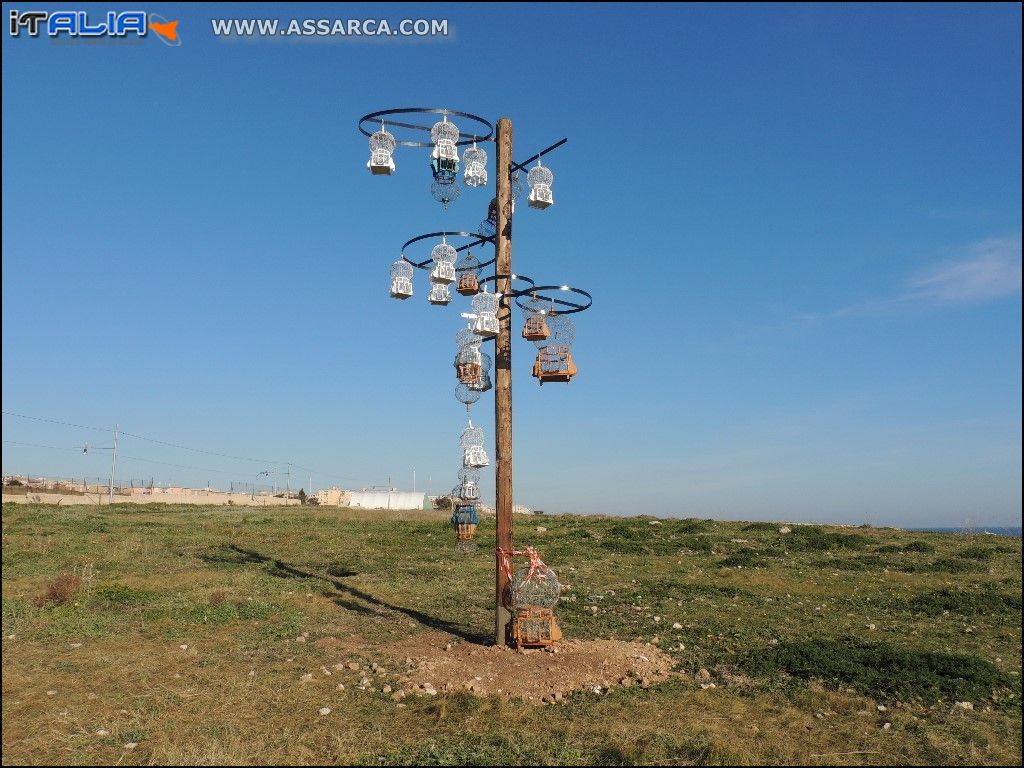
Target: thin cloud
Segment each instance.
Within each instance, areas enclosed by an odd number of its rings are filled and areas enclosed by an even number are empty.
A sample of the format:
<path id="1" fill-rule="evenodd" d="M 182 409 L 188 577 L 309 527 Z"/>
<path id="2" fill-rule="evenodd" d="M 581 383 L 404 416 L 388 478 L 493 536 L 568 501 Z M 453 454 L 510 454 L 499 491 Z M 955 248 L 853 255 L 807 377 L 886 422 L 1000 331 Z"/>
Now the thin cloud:
<path id="1" fill-rule="evenodd" d="M 969 246 L 961 257 L 934 265 L 908 280 L 906 290 L 901 294 L 881 299 L 850 305 L 826 314 L 806 313 L 798 317 L 798 321 L 808 322 L 828 317 L 835 318 L 884 314 L 904 307 L 921 306 L 945 307 L 981 304 L 1021 294 L 1022 285 L 1022 240 L 1018 238 L 990 238 Z"/>
<path id="2" fill-rule="evenodd" d="M 1022 286 L 1022 241 L 1018 239 L 990 239 L 974 245 L 966 258 L 941 264 L 921 274 L 910 282 L 911 291 L 906 298 L 940 304 L 964 304 L 981 303 L 1018 294 Z"/>

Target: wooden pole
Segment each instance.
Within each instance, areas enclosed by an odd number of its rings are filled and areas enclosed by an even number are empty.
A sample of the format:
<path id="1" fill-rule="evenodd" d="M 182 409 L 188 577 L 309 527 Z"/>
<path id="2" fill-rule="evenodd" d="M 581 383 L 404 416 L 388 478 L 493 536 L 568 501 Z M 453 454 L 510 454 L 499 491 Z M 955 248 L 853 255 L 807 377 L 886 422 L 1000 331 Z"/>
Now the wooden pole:
<path id="1" fill-rule="evenodd" d="M 513 544 L 512 510 L 513 506 L 512 467 L 511 342 L 511 301 L 503 296 L 498 309 L 499 330 L 495 347 L 495 379 L 496 535 L 496 545 L 499 550 L 511 551 Z M 511 255 L 512 215 L 512 200 L 510 170 L 512 163 L 512 121 L 502 117 L 497 124 L 496 190 L 497 206 L 496 241 L 496 291 L 506 295 L 511 289 L 512 260 Z M 496 606 L 495 643 L 500 646 L 507 645 L 507 629 L 511 616 L 502 601 L 508 580 L 501 566 L 501 553 L 496 551 Z"/>

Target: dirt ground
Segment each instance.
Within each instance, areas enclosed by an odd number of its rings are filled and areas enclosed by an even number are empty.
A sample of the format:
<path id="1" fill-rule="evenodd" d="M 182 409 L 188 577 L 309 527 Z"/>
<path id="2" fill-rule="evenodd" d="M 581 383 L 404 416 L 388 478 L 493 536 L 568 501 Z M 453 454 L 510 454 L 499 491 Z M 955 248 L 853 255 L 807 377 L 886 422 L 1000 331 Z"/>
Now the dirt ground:
<path id="1" fill-rule="evenodd" d="M 613 640 L 563 641 L 547 650 L 517 650 L 461 642 L 444 633 L 426 632 L 415 636 L 408 641 L 388 649 L 399 665 L 404 661 L 406 673 L 401 679 L 402 689 L 395 695 L 433 695 L 440 691 L 465 691 L 478 696 L 494 694 L 535 704 L 561 703 L 573 691 L 606 692 L 614 687 L 648 686 L 666 679 L 672 674 L 673 659 L 651 645 Z"/>

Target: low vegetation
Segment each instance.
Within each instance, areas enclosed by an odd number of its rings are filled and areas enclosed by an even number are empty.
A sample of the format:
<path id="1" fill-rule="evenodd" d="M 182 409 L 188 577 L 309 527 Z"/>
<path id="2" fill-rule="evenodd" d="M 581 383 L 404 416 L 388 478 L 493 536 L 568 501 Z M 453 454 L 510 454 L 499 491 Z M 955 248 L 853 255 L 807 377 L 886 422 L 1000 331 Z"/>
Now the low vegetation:
<path id="1" fill-rule="evenodd" d="M 493 634 L 493 518 L 481 521 L 477 552 L 458 555 L 443 512 L 371 512 L 322 507 L 258 508 L 119 505 L 112 508 L 6 504 L 3 509 L 3 720 L 5 764 L 359 763 L 420 765 L 441 764 L 1019 764 L 1021 759 L 1021 550 L 1020 540 L 839 527 L 638 518 L 516 517 L 516 543 L 534 545 L 568 585 L 557 612 L 567 638 L 640 641 L 671 654 L 677 674 L 666 683 L 573 693 L 559 705 L 545 707 L 451 691 L 395 702 L 379 685 L 396 685 L 410 648 L 435 633 L 453 643 L 486 643 Z M 375 690 L 360 690 L 361 678 L 373 663 L 384 669 Z"/>

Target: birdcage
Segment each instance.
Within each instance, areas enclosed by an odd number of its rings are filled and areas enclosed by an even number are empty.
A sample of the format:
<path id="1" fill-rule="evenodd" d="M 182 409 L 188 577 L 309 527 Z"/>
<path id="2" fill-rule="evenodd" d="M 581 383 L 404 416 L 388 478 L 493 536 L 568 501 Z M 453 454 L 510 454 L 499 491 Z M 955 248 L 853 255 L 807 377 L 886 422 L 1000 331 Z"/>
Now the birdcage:
<path id="1" fill-rule="evenodd" d="M 488 371 L 484 370 L 481 374 L 480 378 L 475 382 L 467 384 L 466 385 L 468 389 L 481 393 L 488 391 L 492 388 L 492 383 L 490 375 Z"/>
<path id="2" fill-rule="evenodd" d="M 460 444 L 464 453 L 463 467 L 472 468 L 481 468 L 490 464 L 484 447 L 484 432 L 480 427 L 474 427 L 470 423 L 463 432 L 460 439 Z"/>
<path id="3" fill-rule="evenodd" d="M 456 534 L 456 538 L 460 541 L 466 541 L 471 540 L 475 537 L 479 519 L 475 504 L 462 504 L 456 506 L 451 518 L 451 524 Z"/>
<path id="4" fill-rule="evenodd" d="M 478 481 L 466 479 L 452 489 L 451 496 L 457 502 L 471 503 L 479 500 L 480 494 Z"/>
<path id="5" fill-rule="evenodd" d="M 434 124 L 431 129 L 431 138 L 435 146 L 434 157 L 458 159 L 456 147 L 460 133 L 456 124 L 448 121 L 445 115 L 442 120 Z"/>
<path id="6" fill-rule="evenodd" d="M 550 332 L 543 314 L 535 314 L 527 317 L 522 331 L 523 338 L 532 341 L 539 341 L 548 339 Z"/>
<path id="7" fill-rule="evenodd" d="M 463 163 L 465 164 L 464 177 L 464 183 L 470 187 L 479 187 L 487 184 L 487 171 L 486 167 L 487 159 L 487 155 L 485 151 L 477 148 L 475 142 L 473 147 L 466 149 L 463 155 Z"/>
<path id="8" fill-rule="evenodd" d="M 498 335 L 499 325 L 496 315 L 498 306 L 499 294 L 477 293 L 472 300 L 472 306 L 476 316 L 473 330 L 480 337 L 492 337 Z"/>
<path id="9" fill-rule="evenodd" d="M 446 207 L 450 203 L 459 198 L 460 194 L 460 186 L 454 183 L 454 175 L 450 180 L 442 182 L 436 179 L 431 185 L 431 195 L 436 201 L 440 202 Z"/>
<path id="10" fill-rule="evenodd" d="M 456 271 L 458 276 L 456 289 L 461 295 L 468 296 L 472 296 L 479 292 L 479 261 L 473 256 L 471 252 L 467 251 L 463 256 L 459 258 L 456 264 Z"/>
<path id="11" fill-rule="evenodd" d="M 550 187 L 553 182 L 553 173 L 547 168 L 541 165 L 539 159 L 537 165 L 527 173 L 527 182 L 531 189 L 528 199 L 528 205 L 533 208 L 540 209 L 545 209 L 553 204 L 553 195 Z"/>
<path id="12" fill-rule="evenodd" d="M 391 175 L 396 168 L 393 158 L 393 154 L 396 144 L 394 137 L 382 126 L 380 130 L 372 134 L 369 139 L 369 145 L 371 152 L 371 156 L 367 166 L 373 175 Z"/>
<path id="13" fill-rule="evenodd" d="M 513 610 L 512 634 L 515 644 L 520 647 L 537 646 L 548 646 L 562 638 L 554 614 L 554 609 L 558 602 L 562 587 L 554 571 L 540 560 L 536 552 L 528 548 L 531 562 L 519 569 L 511 579 L 506 594 L 508 607 Z"/>
<path id="14" fill-rule="evenodd" d="M 550 345 L 540 348 L 534 364 L 532 375 L 538 379 L 541 385 L 546 382 L 560 382 L 567 383 L 578 373 L 572 357 L 571 348 L 567 345 Z"/>
<path id="15" fill-rule="evenodd" d="M 429 303 L 433 305 L 446 305 L 450 303 L 452 298 L 450 288 L 447 284 L 437 283 L 433 283 L 428 298 Z"/>
<path id="16" fill-rule="evenodd" d="M 455 264 L 458 255 L 456 249 L 445 240 L 432 248 L 431 255 L 434 265 L 430 276 L 432 282 L 448 285 L 455 282 L 456 277 Z"/>
<path id="17" fill-rule="evenodd" d="M 391 284 L 390 293 L 391 297 L 398 299 L 407 299 L 413 295 L 412 277 L 413 273 L 413 266 L 402 258 L 397 261 L 391 266 Z"/>
<path id="18" fill-rule="evenodd" d="M 540 648 L 551 646 L 563 637 L 555 619 L 553 610 L 548 608 L 528 607 L 515 612 L 512 622 L 511 631 L 513 643 L 518 647 L 523 648 L 535 647 Z"/>
<path id="19" fill-rule="evenodd" d="M 468 385 L 477 384 L 483 373 L 489 370 L 491 363 L 491 357 L 481 351 L 478 342 L 474 344 L 469 344 L 461 348 L 457 354 L 454 363 L 459 381 Z"/>

